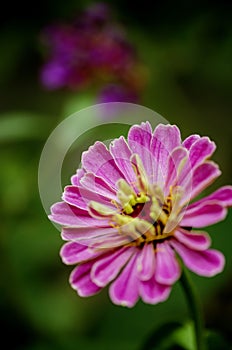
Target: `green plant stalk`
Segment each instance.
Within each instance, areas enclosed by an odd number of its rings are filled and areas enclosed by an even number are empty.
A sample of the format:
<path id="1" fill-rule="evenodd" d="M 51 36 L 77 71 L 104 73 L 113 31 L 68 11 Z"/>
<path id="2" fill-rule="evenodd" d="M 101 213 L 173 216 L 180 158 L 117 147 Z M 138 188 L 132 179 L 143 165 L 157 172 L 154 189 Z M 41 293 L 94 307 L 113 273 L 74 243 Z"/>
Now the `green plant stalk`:
<path id="1" fill-rule="evenodd" d="M 206 350 L 206 347 L 204 335 L 204 327 L 202 311 L 199 299 L 193 284 L 185 267 L 183 265 L 182 270 L 182 274 L 180 280 L 183 289 L 185 293 L 190 312 L 194 325 L 196 344 L 196 350 Z"/>

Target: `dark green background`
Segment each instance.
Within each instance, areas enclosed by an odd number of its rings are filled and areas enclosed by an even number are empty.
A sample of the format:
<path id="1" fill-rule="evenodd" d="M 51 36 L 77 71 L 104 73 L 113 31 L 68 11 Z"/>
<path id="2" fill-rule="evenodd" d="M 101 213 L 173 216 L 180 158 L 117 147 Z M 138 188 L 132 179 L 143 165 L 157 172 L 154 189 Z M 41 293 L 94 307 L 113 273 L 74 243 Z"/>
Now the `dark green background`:
<path id="1" fill-rule="evenodd" d="M 152 330 L 165 322 L 178 320 L 182 321 L 188 319 L 188 312 L 179 283 L 175 285 L 168 301 L 153 307 L 139 302 L 132 310 L 112 305 L 105 290 L 97 296 L 86 299 L 79 298 L 67 283 L 71 268 L 62 264 L 58 253 L 62 243 L 59 233 L 47 218 L 40 201 L 37 182 L 38 166 L 41 152 L 49 134 L 61 120 L 73 112 L 94 103 L 93 91 L 84 91 L 79 94 L 64 91 L 48 92 L 41 86 L 38 77 L 43 58 L 43 50 L 39 41 L 39 33 L 45 25 L 56 19 L 67 21 L 90 2 L 72 1 L 42 1 L 30 6 L 26 3 L 6 3 L 6 9 L 2 11 L 0 39 L 1 54 L 0 59 L 0 139 L 1 147 L 0 198 L 1 214 L 0 259 L 1 269 L 0 288 L 1 340 L 8 343 L 7 349 L 39 350 L 56 349 L 66 350 L 73 349 L 113 349 L 137 350 Z M 231 183 L 232 169 L 232 97 L 232 39 L 231 6 L 222 1 L 214 2 L 175 2 L 171 1 L 155 2 L 149 1 L 137 2 L 111 1 L 114 16 L 126 29 L 129 38 L 136 48 L 148 74 L 148 82 L 142 98 L 144 105 L 154 110 L 181 128 L 183 137 L 196 133 L 208 136 L 216 142 L 218 148 L 213 158 L 220 166 L 222 174 L 211 189 Z M 232 215 L 231 210 L 225 221 L 209 228 L 214 247 L 222 251 L 226 257 L 226 268 L 222 274 L 210 279 L 191 275 L 203 304 L 206 326 L 218 331 L 231 342 L 232 322 L 232 277 L 231 273 Z"/>

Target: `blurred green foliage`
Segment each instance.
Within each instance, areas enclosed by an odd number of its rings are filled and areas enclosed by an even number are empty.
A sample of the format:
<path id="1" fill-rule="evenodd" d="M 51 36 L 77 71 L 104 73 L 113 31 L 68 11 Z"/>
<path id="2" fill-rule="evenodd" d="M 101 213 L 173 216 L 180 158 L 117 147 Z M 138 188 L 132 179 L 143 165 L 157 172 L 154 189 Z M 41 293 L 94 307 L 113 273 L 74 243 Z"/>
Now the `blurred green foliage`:
<path id="1" fill-rule="evenodd" d="M 131 310 L 112 305 L 105 291 L 95 297 L 84 299 L 78 297 L 68 284 L 68 278 L 71 268 L 62 264 L 59 255 L 59 250 L 62 244 L 60 234 L 47 218 L 40 201 L 37 182 L 38 166 L 41 152 L 48 136 L 60 121 L 73 112 L 95 102 L 92 92 L 78 93 L 63 91 L 49 92 L 44 90 L 38 79 L 39 69 L 42 62 L 42 49 L 39 42 L 39 34 L 44 25 L 56 19 L 69 19 L 89 2 L 65 1 L 39 2 L 36 11 L 29 16 L 25 15 L 26 4 L 17 4 L 7 12 L 1 24 L 0 43 L 1 50 L 0 67 L 0 85 L 1 89 L 0 122 L 1 163 L 0 182 L 1 227 L 0 246 L 1 277 L 0 281 L 1 339 L 7 342 L 7 348 L 29 350 L 116 349 L 137 350 L 155 328 L 168 321 L 184 321 L 189 317 L 179 284 L 175 285 L 168 301 L 163 304 L 151 306 L 140 303 Z M 193 133 L 210 136 L 218 145 L 214 158 L 224 172 L 211 189 L 231 182 L 232 170 L 232 120 L 231 116 L 232 104 L 232 41 L 231 6 L 225 2 L 207 3 L 203 1 L 186 4 L 182 2 L 156 2 L 155 5 L 148 1 L 131 4 L 113 0 L 112 5 L 117 18 L 125 26 L 147 69 L 148 85 L 143 97 L 144 105 L 156 111 L 181 128 L 183 137 Z M 230 341 L 232 332 L 232 280 L 231 276 L 232 214 L 231 210 L 225 221 L 207 229 L 213 239 L 213 246 L 225 254 L 227 263 L 225 270 L 221 275 L 207 280 L 191 274 L 202 300 L 207 326 L 219 332 Z M 65 173 L 65 182 L 73 174 Z M 83 150 L 88 146 L 83 139 Z M 118 136 L 122 132 L 119 127 Z"/>

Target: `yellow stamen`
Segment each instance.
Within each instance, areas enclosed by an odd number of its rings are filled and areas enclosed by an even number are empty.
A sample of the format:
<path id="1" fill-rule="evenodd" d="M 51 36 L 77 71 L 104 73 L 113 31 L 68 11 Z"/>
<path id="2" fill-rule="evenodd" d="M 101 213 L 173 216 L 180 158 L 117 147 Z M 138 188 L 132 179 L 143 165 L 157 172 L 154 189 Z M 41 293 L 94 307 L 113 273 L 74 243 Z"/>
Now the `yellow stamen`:
<path id="1" fill-rule="evenodd" d="M 148 193 L 148 191 L 149 183 L 147 178 L 145 168 L 144 170 L 143 164 L 140 158 L 137 154 L 133 154 L 130 159 L 133 169 L 138 180 L 137 187 L 142 191 L 140 192 Z"/>

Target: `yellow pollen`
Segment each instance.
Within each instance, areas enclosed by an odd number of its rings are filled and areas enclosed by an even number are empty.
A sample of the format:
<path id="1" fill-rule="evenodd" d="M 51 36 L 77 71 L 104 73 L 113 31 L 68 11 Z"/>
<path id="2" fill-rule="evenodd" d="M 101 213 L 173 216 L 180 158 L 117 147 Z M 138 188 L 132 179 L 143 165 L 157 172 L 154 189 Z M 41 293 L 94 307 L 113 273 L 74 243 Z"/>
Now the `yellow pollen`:
<path id="1" fill-rule="evenodd" d="M 121 179 L 116 183 L 117 189 L 117 198 L 111 201 L 116 209 L 110 209 L 106 206 L 96 202 L 91 202 L 89 208 L 92 215 L 100 219 L 104 219 L 108 218 L 110 226 L 116 229 L 120 235 L 129 240 L 125 245 L 134 246 L 141 246 L 145 243 L 153 242 L 154 248 L 157 241 L 167 239 L 172 236 L 176 226 L 177 226 L 181 209 L 181 199 L 183 194 L 181 188 L 177 186 L 170 186 L 168 195 L 165 196 L 161 188 L 156 184 L 150 184 L 142 163 L 138 155 L 132 155 L 131 161 L 137 180 L 134 186 L 128 184 L 125 179 Z M 138 264 L 138 269 L 142 268 Z"/>
<path id="2" fill-rule="evenodd" d="M 129 241 L 128 244 L 131 245 L 139 246 L 144 243 L 147 243 L 165 239 L 173 235 L 173 230 L 165 232 L 165 228 L 170 219 L 174 216 L 175 218 L 175 213 L 172 213 L 173 199 L 178 200 L 173 193 L 173 188 L 170 188 L 169 195 L 165 198 L 161 190 L 158 186 L 154 186 L 150 189 L 149 194 L 141 191 L 137 195 L 123 179 L 117 184 L 121 195 L 117 195 L 121 203 L 122 207 L 121 212 L 116 214 L 112 218 L 112 227 L 117 228 L 120 235 L 127 236 Z M 146 210 L 142 211 L 145 205 L 147 206 Z M 178 191 L 176 191 L 177 195 Z"/>

